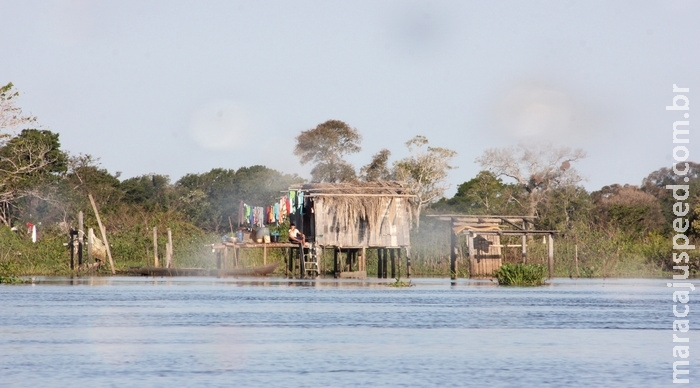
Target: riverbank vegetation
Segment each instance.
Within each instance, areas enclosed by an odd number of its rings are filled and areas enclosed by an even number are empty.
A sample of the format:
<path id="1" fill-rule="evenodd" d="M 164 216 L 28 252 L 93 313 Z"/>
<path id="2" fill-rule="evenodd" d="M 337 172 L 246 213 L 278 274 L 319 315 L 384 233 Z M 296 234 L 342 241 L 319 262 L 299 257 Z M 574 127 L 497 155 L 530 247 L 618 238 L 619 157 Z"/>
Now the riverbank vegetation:
<path id="1" fill-rule="evenodd" d="M 499 285 L 510 286 L 537 286 L 544 285 L 549 272 L 546 267 L 541 265 L 527 264 L 519 264 L 507 263 L 502 265 L 500 269 L 494 272 L 494 276 L 498 281 Z"/>
<path id="2" fill-rule="evenodd" d="M 700 164 L 690 162 L 686 176 L 678 176 L 667 166 L 652 172 L 637 185 L 612 184 L 590 192 L 581 186 L 581 178 L 572 164 L 586 155 L 581 151 L 566 148 L 518 147 L 488 150 L 475 160 L 484 168 L 474 177 L 467 177 L 451 198 L 444 197 L 446 172 L 455 168 L 449 164 L 456 152 L 443 148 L 429 146 L 426 137 L 418 136 L 405 143 L 412 155 L 389 165 L 390 151 L 381 149 L 368 164 L 357 171 L 342 157 L 349 151 L 336 147 L 342 141 L 353 146 L 347 150 L 359 151 L 360 134 L 343 122 L 331 120 L 316 127 L 312 141 L 300 134 L 296 152 L 304 162 L 315 163 L 313 176 L 322 181 L 350 181 L 403 180 L 417 197 L 411 250 L 412 276 L 449 276 L 449 224 L 425 216 L 433 214 L 520 215 L 538 216 L 534 228 L 559 231 L 555 239 L 555 276 L 578 277 L 661 277 L 673 270 L 671 238 L 676 217 L 673 211 L 674 198 L 665 185 L 688 185 L 688 213 L 682 218 L 689 221 L 687 231 L 691 244 L 700 244 Z M 117 272 L 133 266 L 154 265 L 153 228 L 158 232 L 158 254 L 162 263 L 168 228 L 173 232 L 174 265 L 182 267 L 215 267 L 216 262 L 210 246 L 237 227 L 239 201 L 259 205 L 276 202 L 281 192 L 305 179 L 260 165 L 213 169 L 204 173 L 186 175 L 173 182 L 168 176 L 154 173 L 125 179 L 104 169 L 95 155 L 72 155 L 61 147 L 59 134 L 37 127 L 36 118 L 23 115 L 15 103 L 17 95 L 11 83 L 0 89 L 0 278 L 5 282 L 23 275 L 72 275 L 67 246 L 69 230 L 77 228 L 79 210 L 85 214 L 85 226 L 100 231 L 87 194 L 93 194 L 107 233 Z M 546 264 L 546 246 L 535 238 L 529 238 L 527 264 Z M 519 249 L 503 248 L 504 262 L 517 263 L 523 261 Z M 240 259 L 245 266 L 263 264 L 260 252 L 249 252 Z M 691 276 L 698 274 L 698 252 L 688 251 Z M 367 262 L 368 276 L 376 275 L 376 258 L 370 250 Z M 469 276 L 466 260 L 459 262 L 458 277 Z M 281 253 L 268 252 L 268 261 L 282 260 Z M 32 242 L 30 225 L 37 227 L 37 242 Z M 325 257 L 320 268 L 332 269 L 330 258 Z M 520 244 L 504 236 L 502 244 Z"/>

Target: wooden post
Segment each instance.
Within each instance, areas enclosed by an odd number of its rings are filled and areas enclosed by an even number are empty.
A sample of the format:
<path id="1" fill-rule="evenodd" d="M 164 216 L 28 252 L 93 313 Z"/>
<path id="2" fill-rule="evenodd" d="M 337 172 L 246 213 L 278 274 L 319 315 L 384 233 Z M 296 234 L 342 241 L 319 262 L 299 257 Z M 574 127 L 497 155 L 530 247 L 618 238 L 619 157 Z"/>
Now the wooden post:
<path id="1" fill-rule="evenodd" d="M 319 266 L 319 276 L 324 273 L 326 272 L 324 256 L 324 249 L 323 247 L 319 247 L 320 251 L 318 258 Z"/>
<path id="2" fill-rule="evenodd" d="M 69 245 L 70 255 L 70 269 L 73 270 L 75 269 L 75 253 L 76 249 L 75 242 L 75 234 L 73 228 L 69 229 L 69 237 L 70 239 L 68 245 Z"/>
<path id="3" fill-rule="evenodd" d="M 95 203 L 94 199 L 90 193 L 89 198 L 97 219 L 100 230 L 103 238 L 111 268 L 111 271 L 114 276 L 116 274 L 109 244 L 107 239 L 106 230 L 101 221 L 97 207 Z"/>
<path id="4" fill-rule="evenodd" d="M 472 233 L 473 232 L 468 232 L 467 237 L 468 254 L 469 258 L 470 266 L 470 277 L 474 277 L 477 272 L 476 267 L 474 264 L 475 255 L 474 242 L 474 237 Z"/>
<path id="5" fill-rule="evenodd" d="M 450 267 L 451 279 L 457 279 L 457 267 L 458 241 L 458 237 L 455 232 L 453 228 L 454 222 L 454 217 L 450 223 L 450 237 L 451 235 L 450 244 Z"/>
<path id="6" fill-rule="evenodd" d="M 224 270 L 228 269 L 229 267 L 229 250 L 228 246 L 224 245 L 224 250 L 223 261 L 222 266 Z"/>
<path id="7" fill-rule="evenodd" d="M 304 251 L 304 247 L 301 243 L 298 248 L 298 252 L 300 275 L 300 279 L 303 279 L 305 276 L 305 268 Z"/>
<path id="8" fill-rule="evenodd" d="M 166 241 L 165 245 L 164 262 L 164 267 L 167 268 L 168 268 L 169 258 L 170 246 L 168 242 Z"/>
<path id="9" fill-rule="evenodd" d="M 383 276 L 384 269 L 383 268 L 383 250 L 380 248 L 377 249 L 378 265 L 378 277 L 380 280 Z"/>
<path id="10" fill-rule="evenodd" d="M 578 248 L 576 243 L 575 245 L 575 251 L 574 256 L 575 266 L 577 278 L 581 277 L 580 276 L 578 262 Z"/>
<path id="11" fill-rule="evenodd" d="M 396 249 L 390 249 L 390 253 L 391 269 L 391 278 L 396 278 L 396 270 L 395 253 Z"/>
<path id="12" fill-rule="evenodd" d="M 265 244 L 263 244 L 263 265 L 266 265 L 267 249 L 267 245 Z M 235 253 L 235 249 L 234 247 L 234 251 Z"/>
<path id="13" fill-rule="evenodd" d="M 91 228 L 88 229 L 87 248 L 87 256 L 88 262 L 92 262 L 92 249 L 94 242 L 94 230 Z"/>
<path id="14" fill-rule="evenodd" d="M 339 276 L 338 248 L 336 247 L 334 247 L 333 252 L 334 272 L 334 278 L 338 278 Z"/>
<path id="15" fill-rule="evenodd" d="M 526 263 L 527 251 L 526 253 L 527 247 L 527 235 L 525 234 L 523 234 L 521 239 L 522 245 L 522 263 L 524 264 Z"/>
<path id="16" fill-rule="evenodd" d="M 383 272 L 382 276 L 385 280 L 387 278 L 388 270 L 388 262 L 389 256 L 388 249 L 384 248 L 383 249 L 384 253 L 383 254 Z"/>
<path id="17" fill-rule="evenodd" d="M 84 216 L 82 211 L 79 211 L 78 216 L 78 261 L 80 267 L 83 263 L 83 259 L 84 225 Z"/>
<path id="18" fill-rule="evenodd" d="M 234 262 L 234 268 L 238 268 L 239 266 L 239 258 L 238 249 L 235 245 L 233 248 Z"/>
<path id="19" fill-rule="evenodd" d="M 402 255 L 401 252 L 401 248 L 398 248 L 396 251 L 397 256 L 398 268 L 398 275 L 399 279 L 401 275 L 401 268 L 400 270 L 401 264 Z"/>
<path id="20" fill-rule="evenodd" d="M 172 232 L 170 228 L 167 229 L 168 241 L 169 249 L 167 261 L 167 268 L 172 268 L 173 266 L 173 247 L 172 236 Z"/>
<path id="21" fill-rule="evenodd" d="M 157 227 L 153 227 L 153 239 L 154 259 L 154 267 L 159 267 L 158 248 L 158 244 L 157 239 L 158 241 L 157 231 Z"/>
<path id="22" fill-rule="evenodd" d="M 411 274 L 411 266 L 410 251 L 410 247 L 406 247 L 406 262 L 407 278 L 409 278 L 410 280 Z"/>
<path id="23" fill-rule="evenodd" d="M 548 235 L 547 243 L 548 251 L 548 260 L 549 274 L 549 278 L 552 279 L 554 274 L 554 257 L 553 242 L 553 238 L 551 233 L 549 234 Z"/>
<path id="24" fill-rule="evenodd" d="M 361 255 L 359 263 L 360 268 L 361 267 L 360 271 L 366 271 L 366 248 L 363 246 L 362 248 Z"/>

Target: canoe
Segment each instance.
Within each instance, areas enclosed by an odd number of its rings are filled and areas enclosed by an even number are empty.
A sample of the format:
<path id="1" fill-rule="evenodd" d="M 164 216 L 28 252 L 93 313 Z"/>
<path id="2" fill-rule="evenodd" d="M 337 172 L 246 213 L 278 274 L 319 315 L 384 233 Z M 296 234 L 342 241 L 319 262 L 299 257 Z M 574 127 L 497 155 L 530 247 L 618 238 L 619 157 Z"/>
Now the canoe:
<path id="1" fill-rule="evenodd" d="M 254 267 L 230 269 L 226 270 L 211 269 L 195 268 L 172 268 L 150 267 L 138 267 L 129 269 L 127 273 L 131 275 L 152 276 L 209 276 L 216 277 L 239 276 L 266 276 L 274 272 L 279 263 L 273 263 L 267 265 Z"/>

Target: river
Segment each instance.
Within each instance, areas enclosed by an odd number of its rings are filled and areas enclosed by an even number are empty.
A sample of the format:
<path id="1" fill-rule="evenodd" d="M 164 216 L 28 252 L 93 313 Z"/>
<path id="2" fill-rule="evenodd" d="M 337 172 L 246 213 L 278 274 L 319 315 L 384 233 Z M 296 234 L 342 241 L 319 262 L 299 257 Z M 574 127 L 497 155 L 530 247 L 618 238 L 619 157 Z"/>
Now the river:
<path id="1" fill-rule="evenodd" d="M 0 387 L 56 387 L 68 385 L 90 387 L 338 387 L 347 386 L 402 387 L 447 386 L 504 387 L 668 387 L 672 379 L 672 292 L 665 280 L 631 279 L 556 279 L 546 286 L 531 288 L 500 287 L 489 281 L 434 279 L 414 279 L 410 288 L 388 288 L 385 281 L 255 279 L 101 277 L 97 278 L 37 278 L 34 285 L 0 286 Z M 691 292 L 691 326 L 700 320 Z M 691 329 L 691 350 L 700 337 Z M 691 360 L 691 386 L 697 381 Z"/>

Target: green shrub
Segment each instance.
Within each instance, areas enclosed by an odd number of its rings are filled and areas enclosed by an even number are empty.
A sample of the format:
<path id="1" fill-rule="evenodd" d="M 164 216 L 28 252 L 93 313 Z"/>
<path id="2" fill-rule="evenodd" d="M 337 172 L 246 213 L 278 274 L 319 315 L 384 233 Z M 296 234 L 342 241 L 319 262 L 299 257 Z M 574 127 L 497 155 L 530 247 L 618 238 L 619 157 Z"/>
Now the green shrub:
<path id="1" fill-rule="evenodd" d="M 494 275 L 498 280 L 499 285 L 514 286 L 535 286 L 544 285 L 547 274 L 547 268 L 541 265 L 523 264 L 503 264 L 500 269 L 494 272 Z"/>

